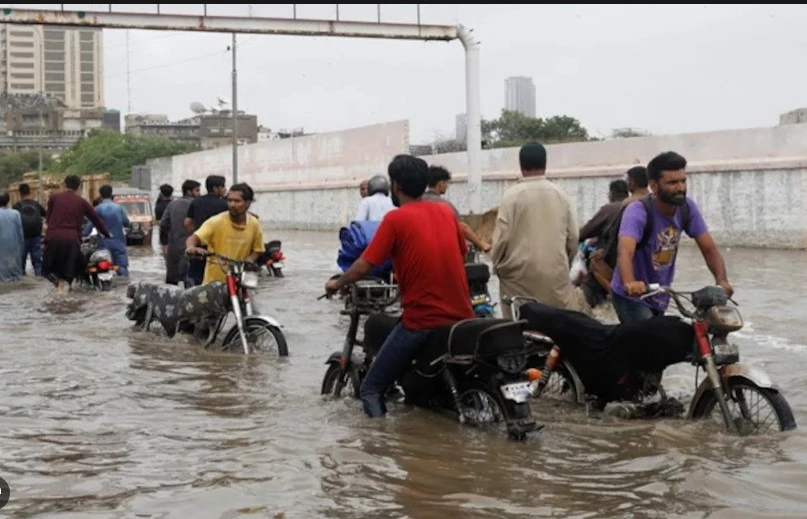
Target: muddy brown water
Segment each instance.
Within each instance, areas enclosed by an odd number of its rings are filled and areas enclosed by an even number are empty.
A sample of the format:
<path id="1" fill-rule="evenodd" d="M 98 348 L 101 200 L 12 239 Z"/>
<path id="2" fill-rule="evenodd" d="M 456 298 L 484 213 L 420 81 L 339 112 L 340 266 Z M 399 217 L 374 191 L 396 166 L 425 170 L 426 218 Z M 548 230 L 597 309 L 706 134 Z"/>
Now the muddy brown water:
<path id="1" fill-rule="evenodd" d="M 579 517 L 804 517 L 807 513 L 807 374 L 807 334 L 804 324 L 807 307 L 799 295 L 807 284 L 804 253 L 734 249 L 724 252 L 747 327 L 737 334 L 745 361 L 763 367 L 783 388 L 802 430 L 750 439 L 727 436 L 711 424 L 682 421 L 632 422 L 589 419 L 578 409 L 537 405 L 536 412 L 547 427 L 524 443 L 460 426 L 447 417 L 396 406 L 386 420 L 366 420 L 357 401 L 323 401 L 318 394 L 327 355 L 340 347 L 347 321 L 337 315 L 338 302 L 316 301 L 327 278 L 335 271 L 336 233 L 277 232 L 288 258 L 285 279 L 262 279 L 258 297 L 262 310 L 283 322 L 291 356 L 282 360 L 207 353 L 189 341 L 130 331 L 122 282 L 108 294 L 75 293 L 59 300 L 48 284 L 29 279 L 17 285 L 0 287 L 0 327 L 4 356 L 0 378 L 0 474 L 11 486 L 12 498 L 2 513 L 18 517 L 331 517 L 424 518 L 454 516 L 502 518 L 540 516 Z M 697 250 L 682 249 L 678 285 L 696 289 L 710 280 Z M 160 280 L 163 261 L 149 249 L 132 250 L 132 279 Z M 687 365 L 671 367 L 664 376 L 672 393 L 692 394 L 695 371 Z"/>

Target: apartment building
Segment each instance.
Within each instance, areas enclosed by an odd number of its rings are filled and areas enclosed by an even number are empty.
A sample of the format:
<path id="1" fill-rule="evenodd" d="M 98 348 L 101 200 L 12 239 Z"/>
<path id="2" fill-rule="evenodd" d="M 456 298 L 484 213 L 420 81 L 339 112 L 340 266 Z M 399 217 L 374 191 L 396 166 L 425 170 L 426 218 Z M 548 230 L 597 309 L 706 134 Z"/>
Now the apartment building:
<path id="1" fill-rule="evenodd" d="M 60 99 L 68 109 L 98 109 L 104 106 L 103 71 L 103 49 L 102 30 L 93 28 L 69 29 L 56 26 L 1 24 L 0 29 L 0 93 L 17 94 L 51 94 Z"/>

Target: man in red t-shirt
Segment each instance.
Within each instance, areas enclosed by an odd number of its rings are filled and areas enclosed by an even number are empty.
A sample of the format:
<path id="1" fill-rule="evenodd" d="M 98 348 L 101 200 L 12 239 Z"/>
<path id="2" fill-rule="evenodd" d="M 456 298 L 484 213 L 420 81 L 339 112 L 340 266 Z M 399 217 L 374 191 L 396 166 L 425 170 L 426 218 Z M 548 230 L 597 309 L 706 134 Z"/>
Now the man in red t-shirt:
<path id="1" fill-rule="evenodd" d="M 406 369 L 420 352 L 433 330 L 473 317 L 463 258 L 467 250 L 463 234 L 449 205 L 419 200 L 428 183 L 428 164 L 422 159 L 408 155 L 397 155 L 389 165 L 388 172 L 391 182 L 391 194 L 394 205 L 400 209 L 386 213 L 370 244 L 359 259 L 341 276 L 326 283 L 326 292 L 333 293 L 369 275 L 373 267 L 381 265 L 391 257 L 402 295 L 403 319 L 388 337 L 372 364 L 360 388 L 360 394 L 366 413 L 372 417 L 383 416 L 386 412 L 384 401 L 385 392 Z"/>

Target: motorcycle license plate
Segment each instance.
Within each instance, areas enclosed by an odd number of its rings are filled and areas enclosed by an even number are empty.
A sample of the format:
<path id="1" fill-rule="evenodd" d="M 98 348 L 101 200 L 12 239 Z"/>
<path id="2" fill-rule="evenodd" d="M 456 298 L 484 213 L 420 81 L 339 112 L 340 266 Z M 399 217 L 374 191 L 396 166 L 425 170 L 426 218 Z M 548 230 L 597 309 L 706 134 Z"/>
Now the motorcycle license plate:
<path id="1" fill-rule="evenodd" d="M 504 385 L 500 388 L 505 399 L 520 403 L 526 402 L 532 395 L 532 390 L 529 382 L 518 382 Z"/>
<path id="2" fill-rule="evenodd" d="M 276 261 L 272 263 L 272 268 L 283 268 L 284 266 L 284 264 L 282 262 Z"/>
<path id="3" fill-rule="evenodd" d="M 109 281 L 113 278 L 113 273 L 111 272 L 100 272 L 102 273 L 98 273 L 98 278 L 102 281 Z"/>

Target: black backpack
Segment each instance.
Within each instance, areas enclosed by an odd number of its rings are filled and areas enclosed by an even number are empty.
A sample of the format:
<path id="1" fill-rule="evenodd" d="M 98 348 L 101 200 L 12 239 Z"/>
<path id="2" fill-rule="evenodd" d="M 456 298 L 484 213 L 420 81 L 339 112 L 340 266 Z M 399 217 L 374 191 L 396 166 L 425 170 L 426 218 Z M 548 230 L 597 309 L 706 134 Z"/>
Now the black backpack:
<path id="1" fill-rule="evenodd" d="M 612 220 L 604 232 L 601 239 L 602 243 L 600 247 L 604 252 L 604 262 L 612 269 L 616 268 L 618 245 L 619 230 L 624 212 L 628 206 L 626 205 L 620 209 L 620 211 Z M 639 199 L 645 209 L 647 217 L 641 240 L 636 245 L 637 250 L 643 247 L 648 243 L 654 224 L 654 212 L 652 209 L 652 200 L 650 195 Z M 686 203 L 680 207 L 682 216 L 681 220 L 683 229 L 687 229 L 690 223 L 691 213 L 689 205 L 690 204 Z"/>
<path id="2" fill-rule="evenodd" d="M 41 235 L 43 225 L 41 213 L 38 204 L 33 201 L 25 200 L 20 202 L 19 212 L 20 212 L 22 222 L 24 237 L 27 238 L 33 238 Z"/>

